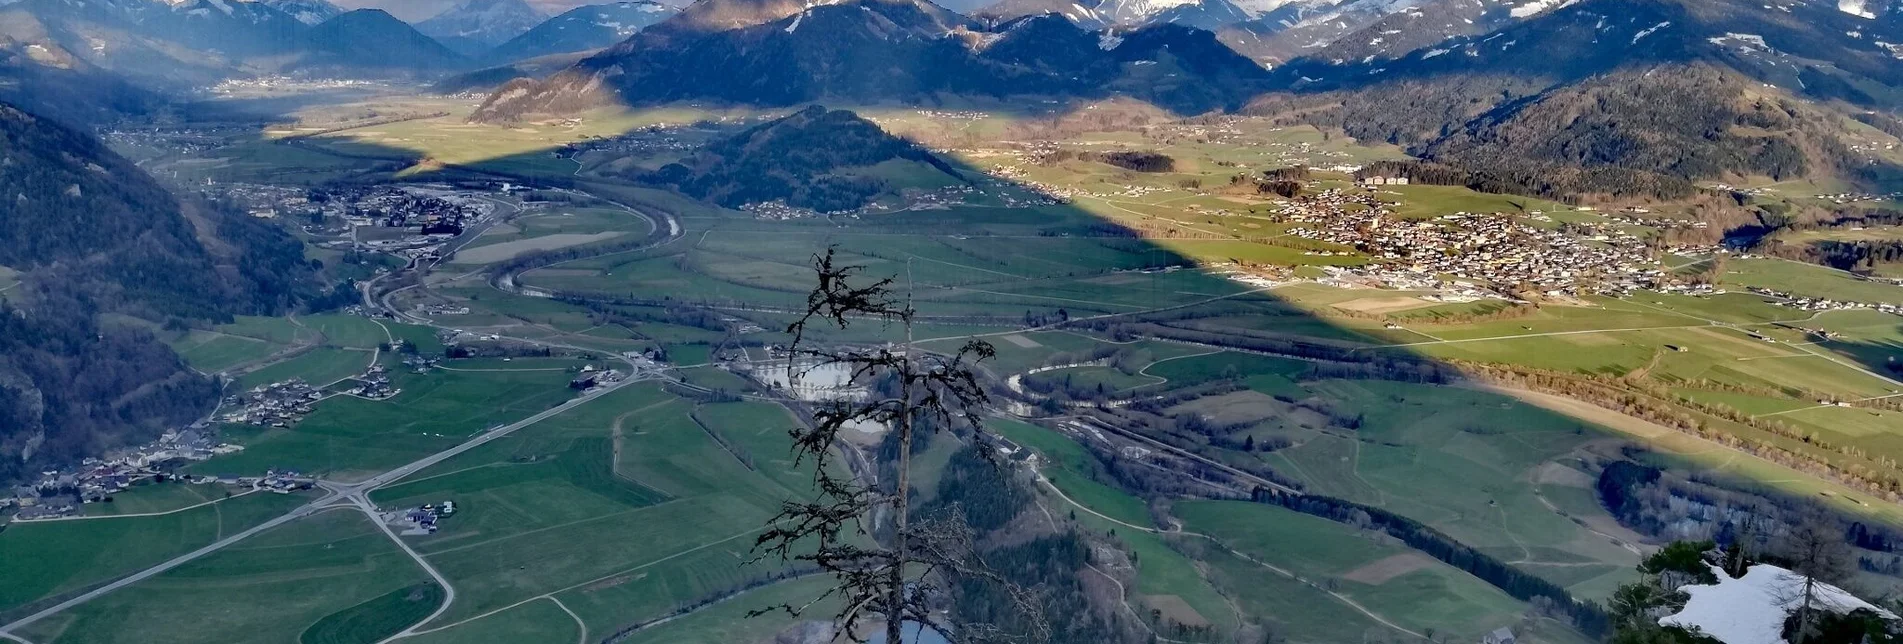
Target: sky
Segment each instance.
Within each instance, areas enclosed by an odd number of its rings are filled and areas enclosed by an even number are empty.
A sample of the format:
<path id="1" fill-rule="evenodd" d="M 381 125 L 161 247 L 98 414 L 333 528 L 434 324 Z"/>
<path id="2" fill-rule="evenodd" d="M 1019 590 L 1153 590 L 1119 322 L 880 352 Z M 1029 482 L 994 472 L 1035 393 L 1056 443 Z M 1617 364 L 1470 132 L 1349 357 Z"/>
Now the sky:
<path id="1" fill-rule="evenodd" d="M 382 9 L 401 19 L 408 21 L 415 21 L 429 18 L 456 4 L 457 0 L 332 0 L 338 6 L 348 9 L 371 7 Z M 526 0 L 532 5 L 536 6 L 547 14 L 552 15 L 583 5 L 603 3 L 608 0 Z"/>

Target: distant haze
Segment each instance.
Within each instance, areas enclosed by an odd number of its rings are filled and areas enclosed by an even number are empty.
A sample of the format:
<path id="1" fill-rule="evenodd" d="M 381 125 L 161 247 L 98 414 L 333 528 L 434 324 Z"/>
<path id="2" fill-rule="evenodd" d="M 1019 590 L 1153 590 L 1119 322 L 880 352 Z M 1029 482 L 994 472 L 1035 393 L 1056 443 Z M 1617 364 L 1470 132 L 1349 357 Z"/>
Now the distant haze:
<path id="1" fill-rule="evenodd" d="M 402 20 L 413 22 L 423 20 L 434 16 L 457 4 L 457 0 L 331 0 L 336 4 L 346 9 L 364 8 L 368 7 L 382 9 Z M 552 16 L 575 7 L 594 4 L 605 4 L 613 0 L 527 0 L 527 2 Z M 677 6 L 687 4 L 687 0 L 658 0 L 665 4 Z"/>

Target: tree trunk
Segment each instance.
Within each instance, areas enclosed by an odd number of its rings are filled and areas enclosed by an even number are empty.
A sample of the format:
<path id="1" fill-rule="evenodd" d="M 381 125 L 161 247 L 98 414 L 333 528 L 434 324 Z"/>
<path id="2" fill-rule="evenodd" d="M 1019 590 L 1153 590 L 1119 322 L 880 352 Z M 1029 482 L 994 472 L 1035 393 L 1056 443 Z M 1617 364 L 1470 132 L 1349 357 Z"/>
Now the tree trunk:
<path id="1" fill-rule="evenodd" d="M 898 418 L 899 450 L 894 491 L 895 530 L 893 547 L 894 563 L 891 572 L 887 617 L 886 644 L 901 644 L 906 586 L 904 573 L 906 564 L 909 560 L 907 537 L 909 506 L 909 462 L 912 439 L 912 405 L 911 382 L 912 369 L 910 347 L 910 324 L 908 320 L 908 351 L 904 359 L 900 377 L 901 413 Z"/>

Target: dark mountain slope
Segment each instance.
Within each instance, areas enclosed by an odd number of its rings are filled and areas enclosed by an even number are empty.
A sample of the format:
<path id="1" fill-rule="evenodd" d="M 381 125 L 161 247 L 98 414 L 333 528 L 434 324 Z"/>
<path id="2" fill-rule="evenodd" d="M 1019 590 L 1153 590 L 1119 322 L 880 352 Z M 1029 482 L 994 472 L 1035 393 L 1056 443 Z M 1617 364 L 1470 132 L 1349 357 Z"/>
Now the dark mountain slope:
<path id="1" fill-rule="evenodd" d="M 1456 75 L 1507 74 L 1557 83 L 1650 64 L 1704 62 L 1730 68 L 1771 84 L 1801 92 L 1806 88 L 1799 75 L 1827 76 L 1870 89 L 1870 100 L 1901 105 L 1894 95 L 1903 84 L 1903 67 L 1886 43 L 1903 42 L 1903 21 L 1863 19 L 1837 10 L 1834 3 L 1793 1 L 1767 6 L 1745 0 L 1586 0 L 1487 34 L 1455 39 L 1392 61 L 1340 64 L 1331 59 L 1313 58 L 1293 61 L 1279 72 L 1286 81 L 1311 87 L 1343 88 Z"/>
<path id="2" fill-rule="evenodd" d="M 206 6 L 207 0 L 194 0 L 175 7 L 147 0 L 96 0 L 88 2 L 69 2 L 65 0 L 24 0 L 0 7 L 0 43 L 44 61 L 74 61 L 158 85 L 198 85 L 246 65 L 247 59 L 282 52 L 294 44 L 296 36 L 305 26 L 292 17 L 260 3 L 227 3 L 230 13 Z"/>
<path id="3" fill-rule="evenodd" d="M 435 17 L 416 23 L 416 29 L 462 55 L 475 56 L 525 33 L 547 20 L 548 16 L 522 0 L 463 0 Z"/>
<path id="4" fill-rule="evenodd" d="M 673 15 L 677 10 L 655 2 L 640 0 L 579 7 L 548 20 L 486 53 L 484 59 L 500 62 L 510 62 L 549 55 L 605 48 L 626 39 L 641 30 Z"/>
<path id="5" fill-rule="evenodd" d="M 788 205 L 822 211 L 850 210 L 864 205 L 888 190 L 883 181 L 853 171 L 887 163 L 916 163 L 918 171 L 942 173 L 952 180 L 963 181 L 958 172 L 919 146 L 893 136 L 851 112 L 814 106 L 780 119 L 756 126 L 707 146 L 687 160 L 665 166 L 643 178 L 651 183 L 671 186 L 689 195 L 729 207 L 780 200 Z"/>
<path id="6" fill-rule="evenodd" d="M 1190 113 L 1239 103 L 1268 73 L 1220 44 L 1207 32 L 1165 24 L 1117 36 L 1088 32 L 1056 16 L 1020 19 L 991 29 L 921 0 L 857 0 L 811 8 L 756 26 L 709 32 L 699 25 L 710 16 L 742 14 L 695 9 L 706 1 L 541 83 L 518 83 L 501 89 L 475 113 L 478 120 L 510 120 L 531 114 L 569 112 L 594 106 L 708 99 L 741 104 L 786 105 L 824 100 L 929 102 L 939 95 L 987 96 L 1101 96 L 1124 93 Z M 777 5 L 749 3 L 767 10 Z"/>
<path id="7" fill-rule="evenodd" d="M 156 324 L 180 320 L 226 320 L 234 313 L 275 313 L 315 293 L 299 243 L 274 228 L 212 204 L 183 203 L 89 135 L 0 104 L 0 230 L 0 264 L 21 272 L 22 284 L 8 292 L 0 311 L 0 480 L 9 480 L 42 464 L 93 454 L 103 447 L 149 438 L 159 430 L 191 421 L 208 411 L 217 393 L 213 382 L 188 369 L 134 317 Z"/>
<path id="8" fill-rule="evenodd" d="M 1060 16 L 1087 30 L 1100 30 L 1110 25 L 1107 18 L 1097 12 L 1092 3 L 1073 0 L 1002 0 L 973 12 L 974 17 L 993 23 L 1005 23 L 1022 18 L 1049 15 Z"/>
<path id="9" fill-rule="evenodd" d="M 1786 177 L 1830 174 L 1869 179 L 1883 164 L 1848 151 L 1846 124 L 1851 111 L 1891 107 L 1897 67 L 1872 64 L 1871 35 L 1894 26 L 1808 3 L 1767 8 L 1740 0 L 1585 0 L 1483 35 L 1465 37 L 1417 50 L 1398 59 L 1346 62 L 1316 59 L 1294 60 L 1276 74 L 1298 91 L 1260 96 L 1250 110 L 1344 130 L 1356 137 L 1402 144 L 1421 156 L 1485 173 L 1478 181 L 1551 195 L 1686 196 L 1695 180 L 1757 176 Z M 1855 110 L 1837 108 L 1843 100 L 1860 104 Z"/>
<path id="10" fill-rule="evenodd" d="M 148 114 L 165 103 L 159 95 L 130 83 L 116 75 L 96 68 L 82 61 L 65 56 L 55 57 L 44 51 L 15 43 L 0 47 L 0 102 L 18 105 L 34 113 L 54 115 L 55 119 L 70 125 L 92 125 L 110 122 L 127 116 Z"/>
<path id="11" fill-rule="evenodd" d="M 345 13 L 313 27 L 302 38 L 304 58 L 299 67 L 332 67 L 393 69 L 442 70 L 468 64 L 465 58 L 384 11 L 373 9 L 362 9 Z"/>
<path id="12" fill-rule="evenodd" d="M 1484 116 L 1424 147 L 1424 156 L 1484 171 L 1545 193 L 1583 192 L 1616 196 L 1690 196 L 1690 180 L 1763 176 L 1779 180 L 1855 169 L 1858 164 L 1837 136 L 1842 132 L 1841 119 L 1796 100 L 1756 90 L 1750 79 L 1720 68 L 1698 65 L 1616 73 L 1568 86 Z"/>
<path id="13" fill-rule="evenodd" d="M 1513 7 L 1496 0 L 1429 0 L 1410 9 L 1390 14 L 1350 34 L 1340 37 L 1308 55 L 1314 58 L 1336 63 L 1361 62 L 1397 58 L 1417 50 L 1432 47 L 1453 38 L 1489 33 L 1518 21 Z"/>

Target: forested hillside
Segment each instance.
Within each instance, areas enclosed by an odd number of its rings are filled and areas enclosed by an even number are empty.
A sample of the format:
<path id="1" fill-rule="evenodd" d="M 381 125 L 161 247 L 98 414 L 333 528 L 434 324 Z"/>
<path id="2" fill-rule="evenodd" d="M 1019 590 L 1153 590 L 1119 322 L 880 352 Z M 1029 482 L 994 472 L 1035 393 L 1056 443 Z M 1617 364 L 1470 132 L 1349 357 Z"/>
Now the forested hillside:
<path id="1" fill-rule="evenodd" d="M 889 188 L 882 179 L 845 172 L 889 162 L 909 162 L 918 165 L 922 172 L 942 172 L 950 179 L 958 176 L 954 169 L 916 145 L 893 136 L 851 112 L 814 106 L 778 120 L 757 126 L 708 146 L 691 158 L 664 167 L 643 177 L 648 182 L 672 186 L 689 195 L 731 207 L 778 200 L 795 207 L 824 211 L 859 208 Z"/>
<path id="2" fill-rule="evenodd" d="M 0 182 L 9 192 L 0 201 L 0 265 L 21 272 L 22 284 L 7 293 L 0 329 L 0 437 L 0 482 L 32 471 L 36 464 L 71 458 L 194 420 L 208 410 L 217 392 L 215 383 L 191 370 L 151 333 L 151 325 L 227 319 L 238 313 L 268 313 L 286 309 L 316 293 L 300 244 L 276 229 L 211 204 L 181 202 L 137 168 L 88 135 L 0 103 Z"/>

